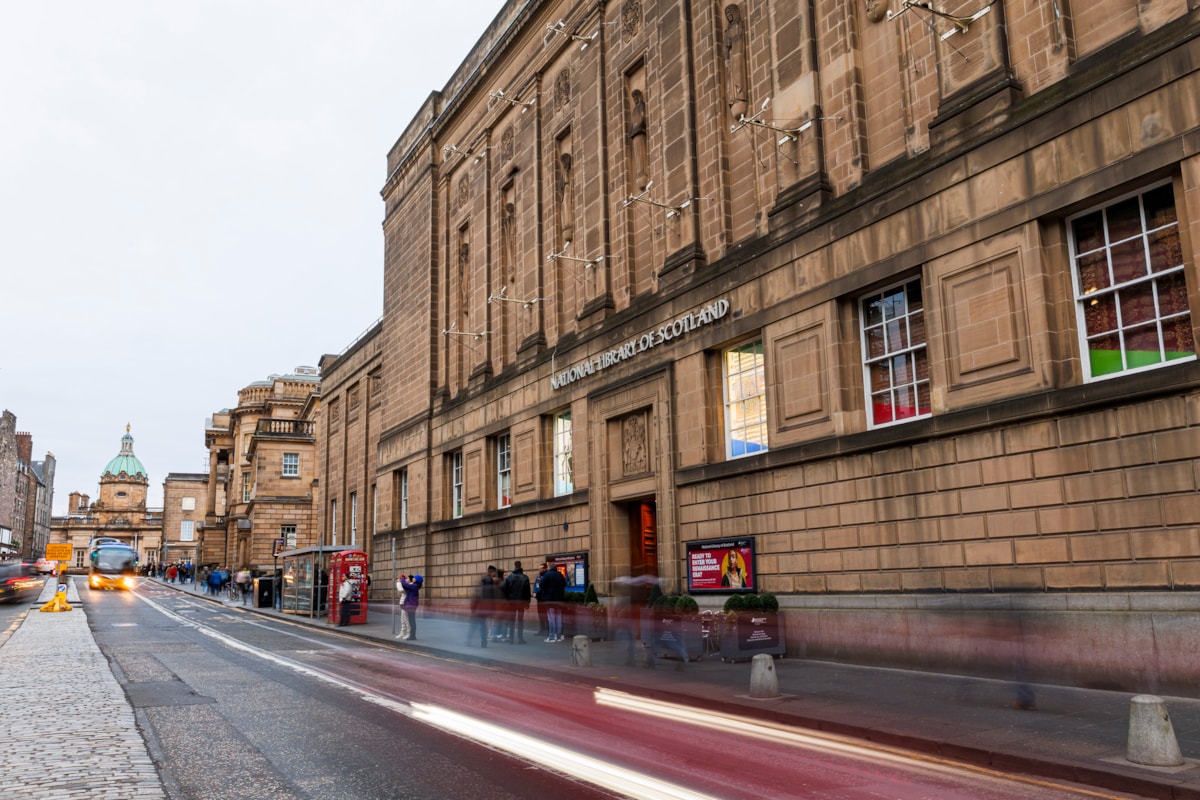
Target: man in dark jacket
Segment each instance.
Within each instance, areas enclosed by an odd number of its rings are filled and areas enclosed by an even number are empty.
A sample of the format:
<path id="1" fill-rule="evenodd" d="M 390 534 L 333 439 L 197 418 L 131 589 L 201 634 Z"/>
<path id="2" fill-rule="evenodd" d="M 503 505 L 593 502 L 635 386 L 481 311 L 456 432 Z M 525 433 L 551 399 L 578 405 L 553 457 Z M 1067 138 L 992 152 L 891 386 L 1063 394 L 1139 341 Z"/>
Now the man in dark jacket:
<path id="1" fill-rule="evenodd" d="M 508 601 L 509 641 L 524 644 L 524 617 L 532 597 L 529 580 L 523 571 L 521 561 L 514 561 L 514 569 L 505 577 L 502 587 L 502 591 Z"/>
<path id="2" fill-rule="evenodd" d="M 539 603 L 546 603 L 547 609 L 548 635 L 545 642 L 559 642 L 563 640 L 562 604 L 565 599 L 566 581 L 565 576 L 557 569 L 552 567 L 547 569 L 540 582 L 538 597 Z"/>
<path id="3" fill-rule="evenodd" d="M 489 619 L 494 612 L 497 592 L 495 578 L 497 570 L 495 566 L 489 566 L 486 573 L 482 577 L 471 600 L 470 611 L 471 619 L 467 644 L 471 644 L 472 637 L 478 632 L 481 647 L 487 647 L 488 629 Z"/>

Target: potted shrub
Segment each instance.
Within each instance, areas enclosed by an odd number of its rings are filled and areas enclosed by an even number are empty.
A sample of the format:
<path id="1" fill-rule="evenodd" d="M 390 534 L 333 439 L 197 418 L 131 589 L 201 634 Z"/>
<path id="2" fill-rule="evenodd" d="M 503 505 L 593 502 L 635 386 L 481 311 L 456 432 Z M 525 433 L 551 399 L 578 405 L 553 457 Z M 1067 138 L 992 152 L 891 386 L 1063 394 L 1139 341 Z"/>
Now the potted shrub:
<path id="1" fill-rule="evenodd" d="M 563 635 L 565 639 L 569 639 L 575 635 L 588 633 L 590 626 L 581 610 L 584 608 L 583 602 L 584 592 L 569 591 L 564 594 L 564 601 L 561 605 Z"/>
<path id="2" fill-rule="evenodd" d="M 587 610 L 588 626 L 587 633 L 592 640 L 597 641 L 608 639 L 608 630 L 607 607 L 600 601 L 593 584 L 589 583 L 583 595 L 583 603 Z M 579 633 L 584 633 L 581 623 Z"/>
<path id="3" fill-rule="evenodd" d="M 729 596 L 724 606 L 727 617 L 720 639 L 720 651 L 723 662 L 750 658 L 759 653 L 781 656 L 785 653 L 784 627 L 781 623 L 778 600 L 773 594 L 741 594 Z"/>
<path id="4" fill-rule="evenodd" d="M 695 660 L 702 657 L 704 645 L 703 631 L 699 615 L 699 606 L 695 599 L 687 595 L 671 596 L 664 595 L 657 598 L 648 616 L 649 625 L 643 628 L 644 641 L 651 643 L 658 655 Z"/>

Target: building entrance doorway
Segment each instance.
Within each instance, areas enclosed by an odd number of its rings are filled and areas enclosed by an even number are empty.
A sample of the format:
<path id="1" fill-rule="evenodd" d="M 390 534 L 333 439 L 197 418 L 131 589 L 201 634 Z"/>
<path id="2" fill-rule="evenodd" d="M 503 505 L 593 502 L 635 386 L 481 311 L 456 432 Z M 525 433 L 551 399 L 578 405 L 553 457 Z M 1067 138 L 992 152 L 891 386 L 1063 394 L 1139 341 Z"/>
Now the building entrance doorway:
<path id="1" fill-rule="evenodd" d="M 631 601 L 634 608 L 643 608 L 650 594 L 651 578 L 656 578 L 658 574 L 658 543 L 656 503 L 652 500 L 632 502 L 629 506 L 629 541 L 630 547 L 629 558 L 632 594 Z"/>

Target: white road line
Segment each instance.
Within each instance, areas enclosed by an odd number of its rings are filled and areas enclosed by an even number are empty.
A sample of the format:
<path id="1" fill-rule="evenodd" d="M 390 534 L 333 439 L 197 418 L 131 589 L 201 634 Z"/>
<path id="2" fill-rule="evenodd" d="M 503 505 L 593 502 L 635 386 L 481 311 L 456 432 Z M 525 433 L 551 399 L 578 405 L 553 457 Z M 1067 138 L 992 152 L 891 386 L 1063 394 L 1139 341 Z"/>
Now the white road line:
<path id="1" fill-rule="evenodd" d="M 503 751 L 524 760 L 634 800 L 717 800 L 714 796 L 707 795 L 555 745 L 433 705 L 398 701 L 370 688 L 241 642 L 164 607 L 155 600 L 135 593 L 142 600 L 169 618 L 229 647 L 314 679 L 351 691 L 368 702 L 496 751 Z"/>

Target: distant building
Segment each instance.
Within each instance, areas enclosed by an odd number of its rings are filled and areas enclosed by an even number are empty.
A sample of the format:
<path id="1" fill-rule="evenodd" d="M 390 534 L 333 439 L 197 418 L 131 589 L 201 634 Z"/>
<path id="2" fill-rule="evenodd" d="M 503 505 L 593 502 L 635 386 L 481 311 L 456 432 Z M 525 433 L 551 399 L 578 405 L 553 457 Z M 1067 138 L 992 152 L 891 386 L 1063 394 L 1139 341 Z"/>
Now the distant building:
<path id="1" fill-rule="evenodd" d="M 245 566 L 258 571 L 272 571 L 277 540 L 283 549 L 319 543 L 315 518 L 317 483 L 316 439 L 320 381 L 315 367 L 297 367 L 294 373 L 252 383 L 238 392 L 238 406 L 215 413 L 206 425 L 205 440 L 210 462 L 203 526 L 199 536 L 200 563 L 237 569 Z"/>
<path id="2" fill-rule="evenodd" d="M 163 564 L 178 563 L 192 563 L 199 564 L 212 563 L 201 560 L 202 553 L 201 540 L 209 510 L 209 474 L 169 473 L 164 482 L 163 531 L 162 536 L 161 557 Z"/>
<path id="3" fill-rule="evenodd" d="M 105 466 L 100 476 L 98 500 L 90 503 L 88 495 L 74 491 L 70 493 L 67 516 L 51 518 L 49 540 L 58 543 L 71 543 L 73 552 L 70 567 L 77 570 L 85 568 L 89 542 L 96 537 L 111 537 L 127 543 L 136 550 L 142 563 L 154 563 L 160 558 L 163 520 L 161 509 L 146 508 L 149 475 L 133 450 L 134 441 L 128 424 L 121 439 L 120 450 Z"/>
<path id="4" fill-rule="evenodd" d="M 48 539 L 55 470 L 54 454 L 48 453 L 43 461 L 33 461 L 33 434 L 15 431 L 16 416 L 5 410 L 0 420 L 0 559 L 35 559 L 43 556 Z"/>

